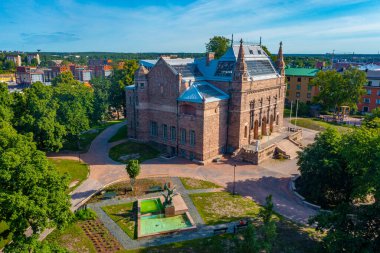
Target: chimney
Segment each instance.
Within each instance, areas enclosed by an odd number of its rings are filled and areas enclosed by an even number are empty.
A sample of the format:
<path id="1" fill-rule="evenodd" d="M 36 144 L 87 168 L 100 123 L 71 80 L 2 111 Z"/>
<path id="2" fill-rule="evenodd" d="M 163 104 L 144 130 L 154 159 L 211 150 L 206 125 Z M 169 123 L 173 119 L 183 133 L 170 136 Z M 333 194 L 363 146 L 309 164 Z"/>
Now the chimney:
<path id="1" fill-rule="evenodd" d="M 206 55 L 206 66 L 210 66 L 209 65 L 212 60 L 214 60 L 215 53 L 213 52 L 207 52 Z"/>

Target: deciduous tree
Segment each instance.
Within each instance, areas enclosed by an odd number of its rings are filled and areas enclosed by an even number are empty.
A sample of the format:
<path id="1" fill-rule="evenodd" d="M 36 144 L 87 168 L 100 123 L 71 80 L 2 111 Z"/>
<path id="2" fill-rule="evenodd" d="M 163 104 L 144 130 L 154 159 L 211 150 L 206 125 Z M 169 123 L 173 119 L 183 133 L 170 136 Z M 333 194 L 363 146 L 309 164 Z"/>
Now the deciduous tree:
<path id="1" fill-rule="evenodd" d="M 230 39 L 227 38 L 222 36 L 215 36 L 211 38 L 210 39 L 208 43 L 206 43 L 206 51 L 209 52 L 214 52 L 215 54 L 215 58 L 217 59 L 224 55 L 228 48 L 230 44 Z"/>
<path id="2" fill-rule="evenodd" d="M 140 168 L 139 161 L 137 160 L 129 160 L 129 161 L 126 167 L 126 170 L 130 178 L 131 182 L 132 190 L 135 182 L 136 177 L 138 176 L 140 172 Z"/>

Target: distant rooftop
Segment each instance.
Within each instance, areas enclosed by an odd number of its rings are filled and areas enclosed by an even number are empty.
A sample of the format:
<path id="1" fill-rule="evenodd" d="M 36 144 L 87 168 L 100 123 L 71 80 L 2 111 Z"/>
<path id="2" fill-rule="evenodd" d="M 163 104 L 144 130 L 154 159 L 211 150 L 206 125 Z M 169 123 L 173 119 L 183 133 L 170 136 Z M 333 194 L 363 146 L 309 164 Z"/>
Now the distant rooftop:
<path id="1" fill-rule="evenodd" d="M 299 76 L 314 77 L 319 71 L 319 69 L 311 68 L 285 68 L 285 76 Z"/>

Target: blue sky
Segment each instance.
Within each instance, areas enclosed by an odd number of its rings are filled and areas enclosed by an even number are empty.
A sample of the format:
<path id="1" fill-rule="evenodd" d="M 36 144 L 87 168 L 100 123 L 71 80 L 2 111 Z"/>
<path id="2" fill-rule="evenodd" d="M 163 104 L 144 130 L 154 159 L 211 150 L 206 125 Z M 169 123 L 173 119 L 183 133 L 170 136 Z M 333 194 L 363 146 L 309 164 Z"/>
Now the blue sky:
<path id="1" fill-rule="evenodd" d="M 34 51 L 38 49 L 45 51 L 63 51 L 67 52 L 84 51 L 133 52 L 204 52 L 206 43 L 211 36 L 220 35 L 230 37 L 233 32 L 235 40 L 258 41 L 261 35 L 264 44 L 273 52 L 277 52 L 279 42 L 283 40 L 285 53 L 326 53 L 335 49 L 337 53 L 377 53 L 380 49 L 380 1 L 354 0 L 308 0 L 302 1 L 252 0 L 95 0 L 0 0 L 0 50 L 13 50 Z"/>

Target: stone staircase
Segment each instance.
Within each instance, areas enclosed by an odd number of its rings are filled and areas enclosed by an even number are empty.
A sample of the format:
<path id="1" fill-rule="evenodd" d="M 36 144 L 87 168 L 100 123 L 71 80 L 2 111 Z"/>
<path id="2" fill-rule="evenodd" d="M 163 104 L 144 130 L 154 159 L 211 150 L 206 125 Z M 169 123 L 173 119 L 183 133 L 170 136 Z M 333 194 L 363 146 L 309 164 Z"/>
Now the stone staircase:
<path id="1" fill-rule="evenodd" d="M 279 149 L 280 152 L 288 156 L 289 156 L 290 159 L 296 158 L 298 156 L 297 152 L 302 150 L 300 149 L 301 148 L 289 140 L 287 139 L 283 139 L 283 140 L 279 142 L 276 144 L 276 148 Z"/>

